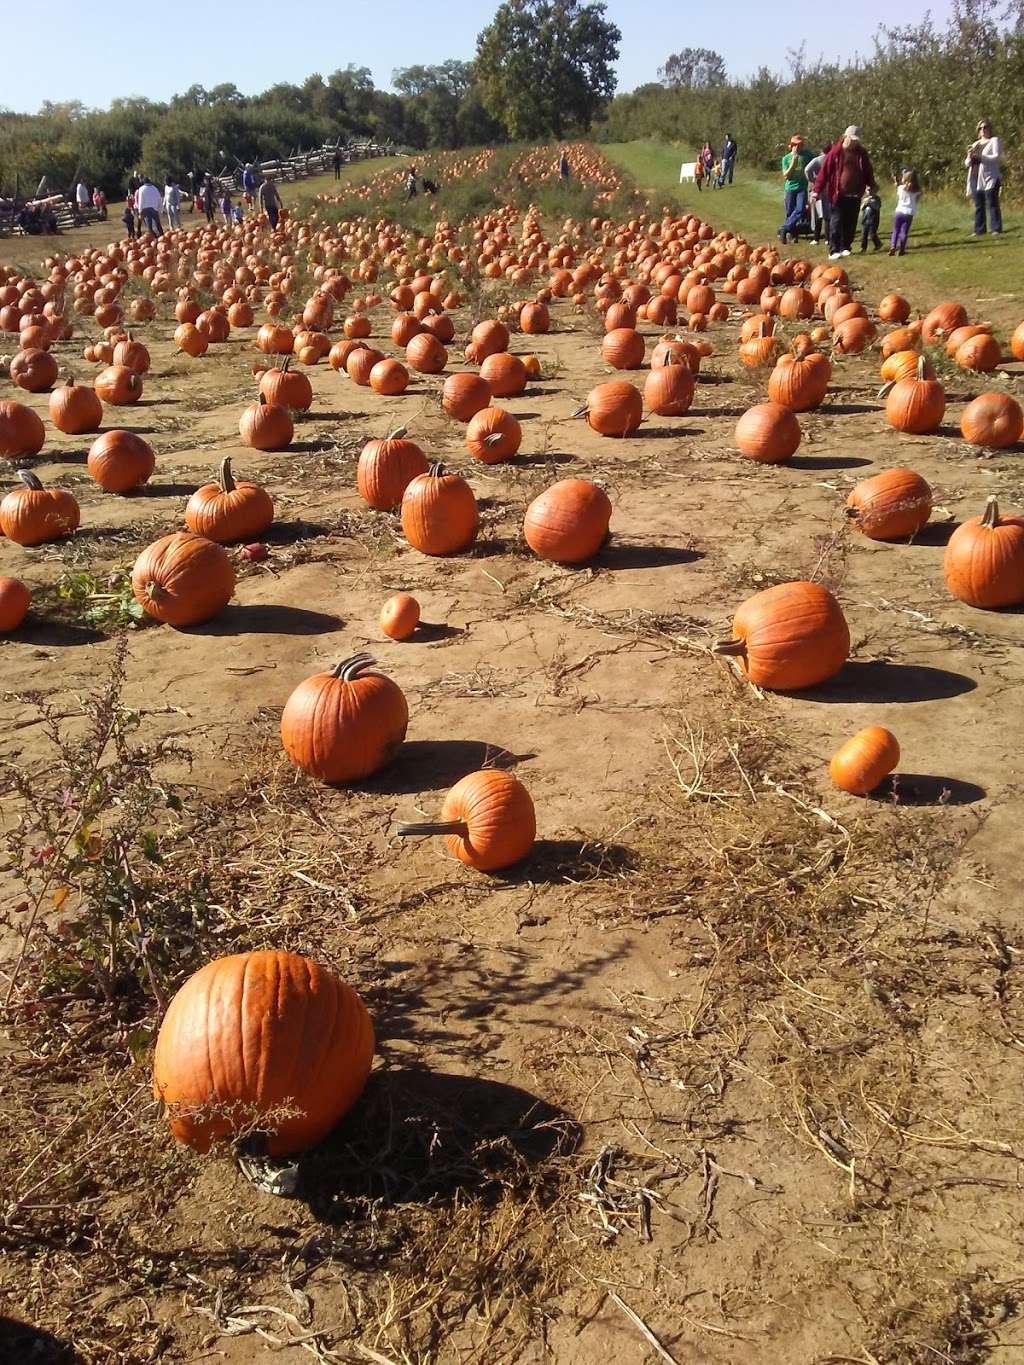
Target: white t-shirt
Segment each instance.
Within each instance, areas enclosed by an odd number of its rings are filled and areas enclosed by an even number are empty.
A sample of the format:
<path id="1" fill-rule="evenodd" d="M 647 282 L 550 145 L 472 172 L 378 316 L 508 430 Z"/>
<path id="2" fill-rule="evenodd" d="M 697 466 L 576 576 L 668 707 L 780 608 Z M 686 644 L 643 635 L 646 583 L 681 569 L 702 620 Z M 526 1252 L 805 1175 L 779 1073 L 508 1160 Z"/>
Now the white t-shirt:
<path id="1" fill-rule="evenodd" d="M 162 202 L 161 194 L 157 187 L 149 182 L 139 186 L 136 196 L 136 206 L 140 212 L 149 209 L 159 212 Z"/>
<path id="2" fill-rule="evenodd" d="M 88 206 L 90 202 L 90 194 L 88 188 L 84 182 L 79 182 L 76 188 L 76 198 L 79 206 Z"/>
<path id="3" fill-rule="evenodd" d="M 895 212 L 905 215 L 914 216 L 920 197 L 920 193 L 912 191 L 902 184 L 898 184 L 897 189 Z"/>

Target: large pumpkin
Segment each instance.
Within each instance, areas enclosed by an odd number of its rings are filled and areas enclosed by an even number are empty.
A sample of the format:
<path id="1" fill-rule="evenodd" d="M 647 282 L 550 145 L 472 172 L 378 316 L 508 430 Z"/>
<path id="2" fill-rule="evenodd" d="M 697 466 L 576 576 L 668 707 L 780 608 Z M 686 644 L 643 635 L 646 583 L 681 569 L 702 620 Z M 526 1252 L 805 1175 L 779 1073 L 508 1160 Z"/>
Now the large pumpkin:
<path id="1" fill-rule="evenodd" d="M 172 1134 L 180 1141 L 204 1153 L 215 1140 L 263 1131 L 268 1155 L 279 1158 L 309 1148 L 325 1137 L 360 1096 L 371 1068 L 375 1034 L 366 1010 L 357 994 L 329 970 L 293 953 L 266 950 L 218 958 L 190 977 L 173 998 L 161 1024 L 154 1056 L 154 1095 L 167 1106 Z"/>
<path id="2" fill-rule="evenodd" d="M 532 550 L 543 559 L 559 563 L 581 563 L 596 554 L 607 537 L 612 508 L 608 495 L 597 485 L 585 479 L 565 479 L 557 482 L 536 497 L 530 504 L 524 517 L 524 538 Z"/>
<path id="3" fill-rule="evenodd" d="M 143 381 L 141 376 L 134 370 L 120 364 L 112 364 L 98 373 L 93 383 L 96 393 L 103 402 L 115 406 L 135 404 L 141 397 L 143 392 Z"/>
<path id="4" fill-rule="evenodd" d="M 222 546 L 191 531 L 183 531 L 162 537 L 145 549 L 136 560 L 132 573 L 132 587 L 136 599 L 148 614 L 159 621 L 178 627 L 201 623 L 213 617 L 227 605 L 234 591 L 235 575 L 230 559 Z"/>
<path id="5" fill-rule="evenodd" d="M 298 411 L 307 411 L 313 403 L 313 391 L 310 381 L 306 375 L 290 368 L 291 356 L 286 356 L 279 366 L 264 371 L 260 378 L 259 391 L 269 405 L 279 405 Z"/>
<path id="6" fill-rule="evenodd" d="M 995 609 L 1024 603 L 1024 518 L 1000 515 L 995 497 L 989 497 L 984 514 L 961 524 L 951 536 L 945 550 L 943 566 L 946 585 L 953 596 L 969 605 L 984 609 Z"/>
<path id="7" fill-rule="evenodd" d="M 365 653 L 344 660 L 329 672 L 315 674 L 296 686 L 281 712 L 281 735 L 283 746 L 293 764 L 308 774 L 326 783 L 350 783 L 369 777 L 390 763 L 396 756 L 404 740 L 408 722 L 408 707 L 402 690 L 392 679 L 373 671 L 375 661 Z"/>
<path id="8" fill-rule="evenodd" d="M 679 416 L 685 414 L 691 405 L 695 390 L 694 373 L 676 357 L 668 357 L 665 363 L 652 368 L 645 381 L 643 398 L 648 410 L 653 414 L 661 416 Z"/>
<path id="9" fill-rule="evenodd" d="M 18 402 L 11 400 L 0 400 L 0 456 L 11 458 L 35 455 L 41 450 L 45 440 L 45 428 L 40 418 L 33 410 Z"/>
<path id="10" fill-rule="evenodd" d="M 522 360 L 518 357 L 505 352 L 496 352 L 486 357 L 481 366 L 480 375 L 488 384 L 494 397 L 500 398 L 517 396 L 525 390 L 528 380 L 527 370 Z"/>
<path id="11" fill-rule="evenodd" d="M 115 429 L 102 434 L 92 443 L 87 458 L 87 470 L 98 485 L 106 491 L 119 494 L 124 494 L 146 483 L 155 469 L 155 454 L 150 444 L 138 435 L 127 430 Z"/>
<path id="12" fill-rule="evenodd" d="M 814 349 L 800 354 L 788 353 L 780 356 L 769 378 L 768 385 L 768 397 L 771 402 L 781 405 L 795 412 L 808 411 L 820 405 L 826 394 L 831 375 L 831 366 L 826 356 Z"/>
<path id="13" fill-rule="evenodd" d="M 862 481 L 853 488 L 846 501 L 846 514 L 853 525 L 867 537 L 881 541 L 891 541 L 913 536 L 927 523 L 932 511 L 932 491 L 930 485 L 914 471 L 903 468 L 894 468 Z"/>
<path id="14" fill-rule="evenodd" d="M 0 634 L 12 632 L 23 622 L 31 604 L 31 591 L 23 581 L 7 576 L 0 576 Z"/>
<path id="15" fill-rule="evenodd" d="M 744 456 L 762 463 L 779 464 L 790 458 L 800 445 L 802 434 L 798 419 L 791 409 L 777 402 L 767 402 L 750 407 L 737 421 L 735 429 L 736 446 Z"/>
<path id="16" fill-rule="evenodd" d="M 643 366 L 645 354 L 645 338 L 633 328 L 620 327 L 605 334 L 601 346 L 601 356 L 605 363 L 613 369 L 623 370 L 636 369 Z"/>
<path id="17" fill-rule="evenodd" d="M 961 431 L 964 439 L 974 445 L 995 449 L 1006 449 L 1016 444 L 1024 430 L 1024 412 L 1018 402 L 1008 394 L 996 392 L 988 392 L 978 396 L 967 405 L 961 417 Z"/>
<path id="18" fill-rule="evenodd" d="M 402 498 L 401 515 L 404 534 L 411 545 L 425 554 L 440 556 L 453 554 L 465 549 L 475 541 L 479 526 L 479 516 L 476 498 L 467 482 L 459 475 L 446 472 L 441 464 L 435 464 L 427 472 L 416 477 L 409 483 Z"/>
<path id="19" fill-rule="evenodd" d="M 276 451 L 286 448 L 292 441 L 294 434 L 294 425 L 289 409 L 282 404 L 268 402 L 262 391 L 256 402 L 246 408 L 239 422 L 239 432 L 244 443 L 252 448 L 263 451 Z"/>
<path id="20" fill-rule="evenodd" d="M 940 380 L 927 377 L 926 360 L 922 357 L 918 362 L 917 374 L 895 382 L 887 393 L 885 410 L 887 421 L 897 430 L 912 434 L 929 434 L 940 426 L 945 410 L 945 392 Z"/>
<path id="21" fill-rule="evenodd" d="M 574 415 L 585 415 L 592 429 L 605 436 L 624 437 L 639 427 L 643 416 L 643 400 L 638 390 L 630 383 L 623 381 L 612 381 L 596 385 L 589 393 L 586 402 Z"/>
<path id="22" fill-rule="evenodd" d="M 517 419 L 504 409 L 496 406 L 487 406 L 475 414 L 468 423 L 465 438 L 468 451 L 476 459 L 487 464 L 495 464 L 510 458 L 519 450 L 522 438 L 522 428 Z"/>
<path id="23" fill-rule="evenodd" d="M 419 445 L 406 438 L 406 428 L 399 428 L 383 439 L 372 439 L 362 448 L 357 467 L 357 486 L 359 494 L 369 506 L 377 510 L 390 511 L 399 505 L 409 483 L 418 475 L 426 473 L 429 467 L 426 457 Z"/>
<path id="24" fill-rule="evenodd" d="M 513 774 L 501 769 L 486 769 L 466 775 L 448 791 L 438 821 L 399 824 L 398 833 L 402 837 L 442 835 L 450 853 L 464 863 L 481 871 L 496 871 L 518 862 L 530 852 L 536 838 L 536 821 L 534 804 L 526 788 Z"/>
<path id="25" fill-rule="evenodd" d="M 0 502 L 0 532 L 14 543 L 28 547 L 63 538 L 73 533 L 80 525 L 80 507 L 74 496 L 65 490 L 44 487 L 36 474 L 23 470 L 17 475 L 24 486 L 11 491 Z"/>
<path id="26" fill-rule="evenodd" d="M 103 418 L 103 404 L 97 392 L 89 385 L 77 385 L 72 377 L 65 384 L 53 390 L 48 398 L 48 408 L 51 420 L 56 428 L 65 434 L 76 435 L 94 432 L 99 429 Z"/>
<path id="27" fill-rule="evenodd" d="M 271 497 L 260 485 L 246 481 L 235 482 L 232 472 L 230 455 L 220 463 L 217 481 L 202 485 L 191 497 L 186 507 L 185 520 L 189 529 L 199 535 L 221 544 L 242 541 L 253 541 L 263 535 L 273 522 L 274 509 Z"/>
<path id="28" fill-rule="evenodd" d="M 490 386 L 485 379 L 475 374 L 467 372 L 460 372 L 450 375 L 446 380 L 441 393 L 442 407 L 449 417 L 461 422 L 467 422 L 490 404 L 492 395 Z"/>
<path id="29" fill-rule="evenodd" d="M 9 370 L 12 381 L 19 387 L 28 392 L 39 393 L 49 390 L 56 381 L 58 374 L 58 362 L 48 351 L 38 348 L 30 348 L 18 352 L 11 361 Z"/>
<path id="30" fill-rule="evenodd" d="M 790 691 L 811 687 L 830 679 L 843 666 L 849 653 L 850 635 L 844 615 L 834 596 L 820 584 L 798 580 L 768 588 L 747 599 L 736 612 L 733 622 L 733 639 L 717 643 L 713 652 L 735 657 L 749 681 L 765 689 Z"/>

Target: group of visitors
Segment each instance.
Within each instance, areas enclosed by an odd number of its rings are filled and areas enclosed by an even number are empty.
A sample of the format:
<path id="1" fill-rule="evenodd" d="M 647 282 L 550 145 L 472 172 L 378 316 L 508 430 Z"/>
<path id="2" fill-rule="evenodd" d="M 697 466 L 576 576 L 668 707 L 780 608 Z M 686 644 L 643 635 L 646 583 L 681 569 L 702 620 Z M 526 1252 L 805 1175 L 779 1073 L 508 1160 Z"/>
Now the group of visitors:
<path id="1" fill-rule="evenodd" d="M 129 179 L 122 219 L 128 237 L 133 240 L 148 232 L 157 237 L 163 234 L 162 216 L 168 231 L 181 228 L 182 205 L 187 196 L 192 211 L 204 211 L 208 223 L 213 224 L 219 211 L 221 221 L 227 225 L 243 223 L 246 209 L 265 214 L 272 230 L 278 227 L 283 203 L 273 177 L 269 174 L 258 183 L 252 164 L 246 163 L 242 175 L 242 202 L 235 203 L 230 182 L 217 180 L 210 171 L 199 177 L 195 172 L 189 173 L 187 193 L 173 176 L 167 177 L 162 191 L 149 177 L 132 175 Z M 105 217 L 106 201 L 104 197 L 103 208 Z"/>
<path id="2" fill-rule="evenodd" d="M 851 124 L 834 144 L 825 144 L 816 156 L 804 143 L 802 136 L 794 134 L 780 164 L 783 183 L 785 217 L 778 233 L 784 244 L 805 234 L 817 243 L 826 235 L 830 261 L 851 255 L 860 219 L 860 252 L 866 252 L 869 242 L 876 252 L 883 246 L 880 236 L 881 197 L 871 160 L 863 145 L 861 128 Z M 1000 200 L 1002 147 L 990 119 L 980 119 L 964 163 L 968 171 L 967 196 L 974 201 L 974 237 L 1002 233 Z M 895 179 L 896 197 L 888 254 L 905 255 L 910 231 L 922 194 L 918 173 L 911 167 L 903 167 Z"/>
<path id="3" fill-rule="evenodd" d="M 438 193 L 439 186 L 435 181 L 425 176 L 421 176 L 415 164 L 409 167 L 406 176 L 406 199 L 411 200 L 417 196 L 421 184 L 424 193 L 434 196 Z"/>
<path id="4" fill-rule="evenodd" d="M 731 133 L 727 133 L 719 156 L 709 140 L 705 140 L 694 166 L 694 182 L 699 192 L 703 187 L 703 182 L 707 182 L 710 188 L 721 188 L 734 183 L 734 173 L 738 150 L 738 144 Z"/>
<path id="5" fill-rule="evenodd" d="M 107 198 L 101 187 L 97 185 L 91 191 L 85 181 L 79 180 L 75 188 L 75 200 L 77 209 L 80 215 L 91 206 L 98 211 L 101 220 L 107 220 Z"/>

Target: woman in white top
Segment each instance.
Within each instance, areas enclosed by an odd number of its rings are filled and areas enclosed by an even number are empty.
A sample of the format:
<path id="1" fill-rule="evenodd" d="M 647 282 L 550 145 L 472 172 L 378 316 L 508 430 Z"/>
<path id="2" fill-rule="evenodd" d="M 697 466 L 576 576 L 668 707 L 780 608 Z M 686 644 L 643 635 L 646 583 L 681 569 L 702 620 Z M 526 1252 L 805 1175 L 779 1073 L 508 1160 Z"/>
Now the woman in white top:
<path id="1" fill-rule="evenodd" d="M 999 198 L 1001 183 L 1001 139 L 995 135 L 991 121 L 985 118 L 979 121 L 976 139 L 969 148 L 964 164 L 968 169 L 967 196 L 974 201 L 975 215 L 973 236 L 978 237 L 986 234 L 986 208 L 988 213 L 989 228 L 993 235 L 998 235 L 1003 231 Z"/>

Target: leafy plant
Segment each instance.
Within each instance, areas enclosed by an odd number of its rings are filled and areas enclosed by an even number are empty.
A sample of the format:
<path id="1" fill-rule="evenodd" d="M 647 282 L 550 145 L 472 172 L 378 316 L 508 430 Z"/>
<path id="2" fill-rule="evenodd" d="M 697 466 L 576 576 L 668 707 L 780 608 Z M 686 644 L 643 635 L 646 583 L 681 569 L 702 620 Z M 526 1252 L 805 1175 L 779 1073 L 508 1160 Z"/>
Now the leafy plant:
<path id="1" fill-rule="evenodd" d="M 112 631 L 120 628 L 137 629 L 149 623 L 150 619 L 133 593 L 129 570 L 116 570 L 101 581 L 91 571 L 66 569 L 56 584 L 57 597 L 81 610 L 91 625 Z"/>

